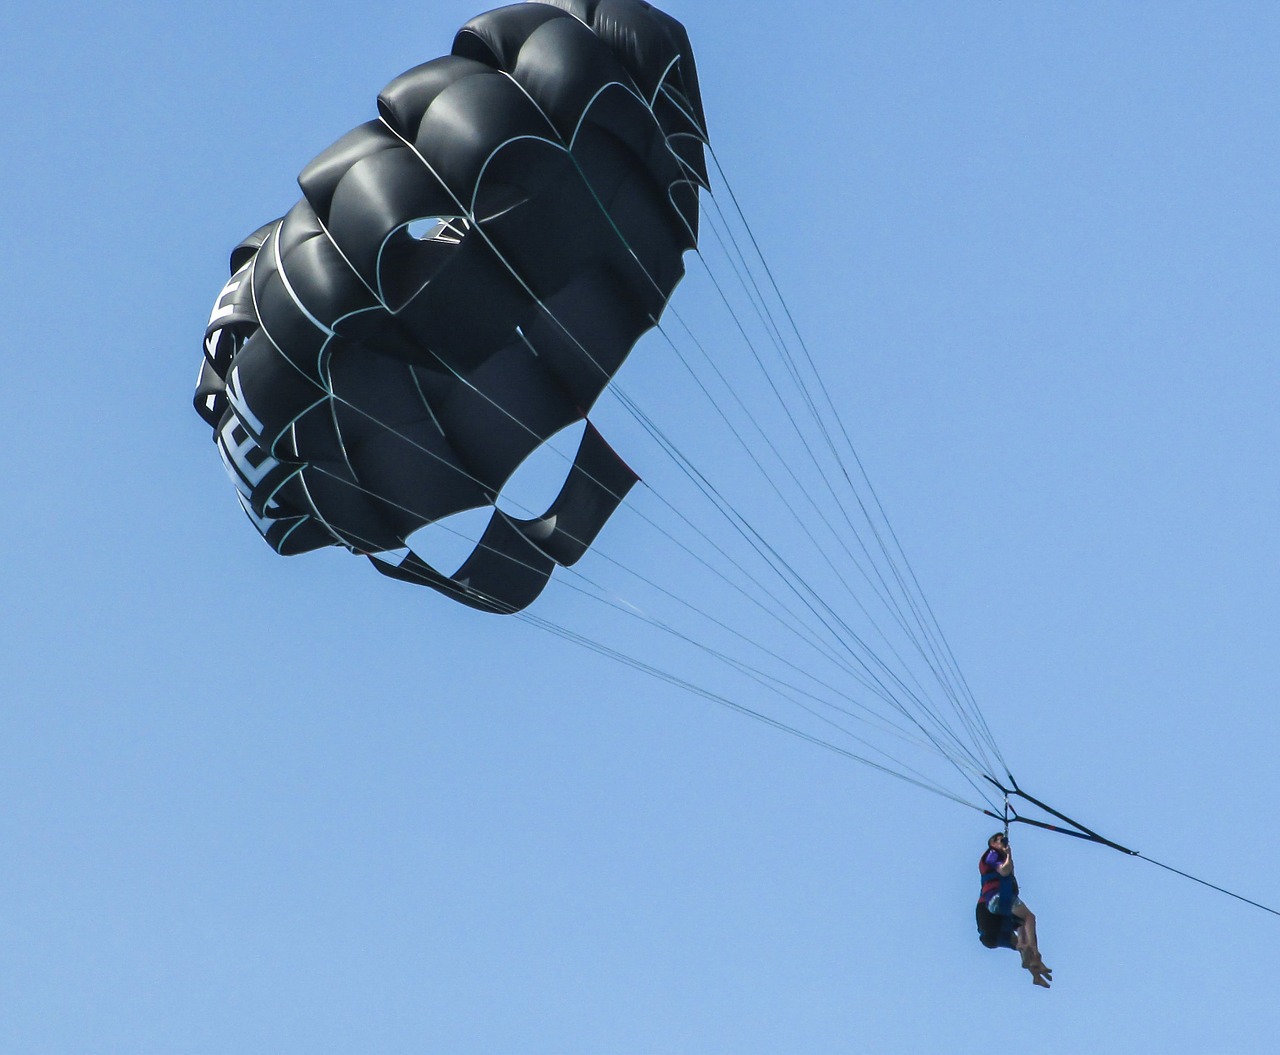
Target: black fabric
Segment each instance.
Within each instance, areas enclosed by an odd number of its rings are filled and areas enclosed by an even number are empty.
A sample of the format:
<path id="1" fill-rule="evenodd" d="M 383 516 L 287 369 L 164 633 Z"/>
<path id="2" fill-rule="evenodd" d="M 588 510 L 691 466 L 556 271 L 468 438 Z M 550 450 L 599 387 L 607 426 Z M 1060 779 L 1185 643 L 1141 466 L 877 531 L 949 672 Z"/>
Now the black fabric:
<path id="1" fill-rule="evenodd" d="M 991 949 L 1016 947 L 1014 934 L 1017 924 L 1017 917 L 995 914 L 988 909 L 985 903 L 980 901 L 975 907 L 975 917 L 980 943 Z"/>
<path id="2" fill-rule="evenodd" d="M 594 428 L 588 424 L 571 470 L 562 489 L 545 515 L 535 520 L 518 522 L 524 536 L 561 566 L 571 566 L 583 556 L 608 518 L 639 479 Z"/>
<path id="3" fill-rule="evenodd" d="M 394 567 L 381 560 L 371 558 L 375 567 L 384 574 L 401 580 L 431 587 L 467 606 L 497 614 L 509 614 L 522 609 L 537 598 L 550 576 L 555 562 L 527 540 L 517 525 L 500 511 L 496 511 L 474 552 L 453 576 L 447 578 L 411 552 Z"/>
<path id="4" fill-rule="evenodd" d="M 268 543 L 284 554 L 331 544 L 370 554 L 402 549 L 412 531 L 452 513 L 492 503 L 522 460 L 561 428 L 586 416 L 639 337 L 657 322 L 683 272 L 682 255 L 698 241 L 697 187 L 705 185 L 704 120 L 690 45 L 681 25 L 641 0 L 566 0 L 505 6 L 475 18 L 458 32 L 452 54 L 423 63 L 392 81 L 377 98 L 380 118 L 355 128 L 305 166 L 298 180 L 304 197 L 283 217 L 237 244 L 207 331 L 195 407 L 211 429 L 247 512 Z M 589 428 L 559 497 L 543 517 L 520 522 L 494 511 L 487 534 L 456 576 L 446 577 L 413 556 L 378 568 L 488 611 L 515 611 L 532 601 L 554 566 L 578 561 L 637 478 L 594 430 Z"/>

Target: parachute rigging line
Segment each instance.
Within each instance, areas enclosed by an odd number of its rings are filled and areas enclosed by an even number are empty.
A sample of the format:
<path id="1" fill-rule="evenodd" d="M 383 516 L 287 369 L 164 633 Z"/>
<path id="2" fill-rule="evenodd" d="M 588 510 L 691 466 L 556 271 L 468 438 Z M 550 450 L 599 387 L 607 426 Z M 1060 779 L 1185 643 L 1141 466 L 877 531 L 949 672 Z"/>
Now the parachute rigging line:
<path id="1" fill-rule="evenodd" d="M 997 744 L 960 668 L 874 487 L 795 320 L 713 148 L 708 146 L 717 176 L 730 198 L 736 213 L 785 317 L 832 419 L 879 515 L 879 522 L 893 543 L 897 559 L 886 542 L 881 528 L 863 500 L 821 414 L 784 342 L 778 342 L 777 349 L 788 365 L 788 372 L 796 381 L 842 477 L 858 505 L 899 588 L 935 656 L 940 652 L 944 662 L 941 669 L 925 655 L 917 639 L 912 638 L 952 701 L 962 721 L 979 727 L 984 741 L 1008 773 Z M 965 708 L 950 687 L 950 676 L 954 678 L 968 704 Z M 839 503 L 847 522 L 863 546 L 861 535 L 849 520 L 844 505 Z M 899 560 L 906 574 L 899 570 Z M 830 483 L 824 473 L 824 483 Z"/>
<path id="2" fill-rule="evenodd" d="M 723 706 L 733 711 L 851 760 L 867 765 L 886 774 L 979 812 L 984 812 L 981 808 L 936 784 L 923 782 L 849 751 L 835 744 L 748 707 L 718 693 L 695 684 L 573 631 L 552 624 L 526 611 L 517 614 L 522 619 L 633 668 Z"/>
<path id="3" fill-rule="evenodd" d="M 921 692 L 925 691 L 910 666 L 902 657 L 851 586 L 802 519 L 787 501 L 749 444 L 719 405 L 704 381 L 700 378 L 685 355 L 679 349 L 668 330 L 659 323 L 656 327 L 680 362 L 744 451 L 764 477 L 806 537 L 822 555 L 823 559 L 859 609 L 867 618 L 879 636 Z M 727 380 L 718 366 L 674 308 L 668 310 L 684 328 L 702 357 L 719 378 L 753 427 L 761 436 L 822 521 L 880 600 L 891 613 L 904 633 L 910 636 L 910 630 L 892 599 L 880 593 L 876 583 L 848 547 L 791 469 Z M 633 415 L 638 417 L 641 412 L 629 402 L 627 407 Z M 683 459 L 682 455 L 672 447 L 672 457 Z M 854 529 L 855 536 L 862 545 L 862 540 Z M 642 422 L 647 430 L 652 431 L 649 424 Z"/>
<path id="4" fill-rule="evenodd" d="M 832 742 L 739 703 L 728 697 L 547 619 L 525 611 L 511 613 L 522 621 L 696 695 L 853 761 L 860 763 L 978 812 L 987 811 L 933 782 L 904 763 L 828 719 L 822 719 L 833 727 L 888 758 L 904 772 L 860 755 Z M 319 472 L 346 486 L 365 490 L 355 483 L 318 466 Z M 567 581 L 561 581 L 563 585 L 596 600 L 603 599 L 587 592 Z M 500 600 L 488 595 L 486 599 L 500 608 Z M 775 684 L 771 690 L 795 702 L 780 691 Z M 582 577 L 575 569 L 575 577 Z M 770 687 L 761 679 L 760 684 Z"/>
<path id="5" fill-rule="evenodd" d="M 745 257 L 731 231 L 729 232 L 736 253 L 736 261 L 730 255 L 734 268 L 741 282 L 744 272 L 750 280 L 755 295 L 751 300 L 758 313 L 762 305 L 768 318 L 767 329 L 773 337 L 776 350 L 781 354 L 788 373 L 795 382 L 807 407 L 820 430 L 840 470 L 849 485 L 880 546 L 881 549 L 933 651 L 937 655 L 933 640 L 936 633 L 948 661 L 949 671 L 954 674 L 969 702 L 969 710 L 972 712 L 973 719 L 953 696 L 953 702 L 962 720 L 968 725 L 974 718 L 981 726 L 988 744 L 1003 766 L 1003 760 L 984 717 L 978 706 L 926 597 L 921 589 L 917 578 L 884 511 L 878 496 L 848 435 L 839 413 L 820 374 L 754 233 L 729 182 L 704 126 L 701 126 L 697 113 L 682 99 L 673 99 L 677 106 L 681 107 L 689 121 L 699 129 L 717 172 L 720 181 L 728 192 L 734 208 L 755 252 L 755 256 L 762 265 L 775 296 L 788 321 L 791 332 L 794 333 L 819 390 L 845 441 L 845 444 L 862 474 L 861 475 L 881 515 L 882 519 L 909 574 L 924 610 L 928 613 L 928 622 L 921 615 L 911 591 L 907 589 L 898 571 L 896 563 L 880 535 L 856 488 L 832 439 L 829 430 L 782 337 L 780 327 L 775 322 L 766 304 L 766 299 L 761 292 L 752 270 L 746 263 Z M 836 496 L 837 504 L 845 515 L 846 522 L 854 532 L 860 543 L 862 543 L 861 535 L 850 521 L 842 503 Z M 931 661 L 930 664 L 944 688 L 951 695 L 950 685 Z M 761 369 L 767 372 L 752 346 L 752 353 Z M 824 483 L 830 488 L 826 475 L 819 470 Z M 717 288 L 727 305 L 722 288 L 716 283 Z M 697 250 L 699 257 L 705 259 L 700 247 Z M 811 450 L 806 442 L 805 449 L 813 458 Z M 721 236 L 713 224 L 712 228 L 718 238 Z M 788 412 L 788 417 L 795 427 L 794 418 Z M 737 323 L 745 338 L 745 330 Z M 739 270 L 736 261 L 743 263 Z M 819 465 L 814 457 L 814 464 Z M 778 393 L 770 380 L 776 394 Z"/>
<path id="6" fill-rule="evenodd" d="M 753 358 L 777 399 L 782 406 L 793 428 L 801 438 L 805 451 L 818 470 L 826 490 L 830 493 L 842 518 L 860 547 L 871 569 L 870 574 L 860 559 L 849 549 L 842 536 L 810 494 L 801 487 L 802 493 L 832 535 L 836 543 L 859 571 L 877 597 L 911 641 L 949 695 L 953 695 L 940 668 L 941 660 L 920 619 L 918 611 L 912 610 L 917 623 L 926 634 L 926 643 L 933 654 L 932 660 L 925 652 L 925 647 L 907 624 L 907 617 L 869 549 L 861 533 L 856 526 L 843 502 L 832 486 L 829 478 L 822 469 L 812 447 L 804 437 L 794 415 L 786 408 L 784 398 L 771 377 L 760 355 L 755 351 L 753 343 L 739 322 L 739 329 L 753 351 Z M 757 296 L 751 296 L 753 307 L 768 329 L 775 348 L 783 358 L 789 374 L 795 383 L 807 408 L 816 421 L 820 421 L 817 409 L 792 360 L 781 341 L 781 337 L 771 315 L 765 314 L 769 310 Z M 721 371 L 695 338 L 695 342 L 699 351 L 729 391 L 734 400 L 748 415 L 748 419 L 757 431 L 761 431 L 757 422 L 746 410 L 739 397 Z M 699 252 L 699 256 L 726 306 L 732 311 L 728 298 L 703 252 Z M 746 265 L 736 241 L 730 231 L 728 235 L 738 259 L 730 260 L 736 272 Z M 794 474 L 768 440 L 766 435 L 762 433 L 771 450 L 788 471 L 788 475 L 800 485 Z M 725 244 L 716 225 L 709 223 L 711 229 L 728 256 L 730 250 Z M 906 666 L 905 662 L 885 635 L 880 632 L 882 638 L 898 660 Z M 861 609 L 870 617 L 857 595 L 843 580 L 843 575 L 839 577 Z M 856 491 L 854 497 L 869 523 L 871 518 Z M 823 432 L 833 456 L 839 457 L 828 435 Z M 734 430 L 736 439 L 745 447 L 747 442 Z M 682 357 L 683 365 L 693 374 L 692 366 Z M 906 593 L 900 577 L 895 574 L 902 592 Z M 675 309 L 670 309 L 670 313 L 683 323 Z M 752 287 L 758 295 L 758 286 L 752 277 Z M 740 278 L 740 282 L 746 291 L 747 283 Z M 968 721 L 967 716 L 961 713 L 961 720 Z M 712 193 L 711 200 L 714 204 L 716 200 Z"/>
<path id="7" fill-rule="evenodd" d="M 782 493 L 775 482 L 756 456 L 750 452 L 750 448 L 740 433 L 725 416 L 723 410 L 715 401 L 710 392 L 675 345 L 665 327 L 660 325 L 658 329 L 666 337 L 682 363 L 711 403 L 739 443 L 747 452 L 752 461 L 764 476 L 771 489 L 778 498 L 791 517 L 800 527 L 805 536 L 817 549 L 823 560 L 832 571 L 837 582 L 841 584 L 850 598 L 857 607 L 868 619 L 872 627 L 901 665 L 905 673 L 923 694 L 924 689 L 911 666 L 906 662 L 885 634 L 883 629 L 871 614 L 856 592 L 835 566 L 831 556 L 826 552 Z M 854 565 L 868 582 L 877 596 L 894 617 L 901 628 L 913 642 L 925 661 L 930 666 L 944 692 L 947 688 L 945 678 L 930 661 L 906 624 L 899 608 L 876 590 L 876 586 L 862 565 L 848 549 L 835 530 L 819 511 L 820 517 L 836 537 L 839 545 L 850 558 Z M 733 506 L 717 494 L 715 501 L 717 506 L 731 521 L 736 529 L 740 532 L 745 528 L 763 541 L 763 537 L 749 524 Z M 774 557 L 768 558 L 783 579 L 798 582 L 825 608 L 837 619 L 830 607 L 790 566 L 782 570 L 776 563 L 778 559 L 775 551 Z M 877 653 L 851 631 L 847 624 L 842 624 L 845 634 L 851 635 L 874 663 L 883 667 L 883 663 Z M 970 730 L 971 735 L 975 735 L 975 743 L 980 747 L 982 742 L 977 736 L 966 714 L 955 703 L 953 694 L 946 692 L 962 721 Z M 691 462 L 672 445 L 664 443 L 664 448 L 676 459 L 691 466 Z M 902 684 L 898 673 L 885 669 L 890 677 Z M 640 412 L 635 408 L 634 404 L 628 403 L 628 407 L 634 416 L 638 417 Z M 802 488 L 802 493 L 809 503 L 813 504 L 813 497 Z M 799 486 L 799 480 L 788 467 L 788 474 Z M 622 398 L 621 391 L 615 385 L 615 394 Z M 930 712 L 932 718 L 942 724 L 937 715 Z M 865 545 L 859 537 L 864 553 L 868 552 Z M 914 700 L 918 705 L 924 706 L 918 697 Z M 643 423 L 647 430 L 652 431 L 650 424 Z M 903 685 L 903 690 L 915 696 L 912 692 Z M 754 421 L 748 412 L 748 419 Z M 853 532 L 857 538 L 856 527 Z M 672 315 L 676 314 L 672 309 Z"/>
<path id="8" fill-rule="evenodd" d="M 794 705 L 808 712 L 839 731 L 885 757 L 904 770 L 913 774 L 920 779 L 902 778 L 921 787 L 927 787 L 946 797 L 955 797 L 929 782 L 923 775 L 899 759 L 804 704 L 782 689 L 805 696 L 848 717 L 864 722 L 868 719 L 798 686 L 783 681 L 735 658 L 729 656 L 694 639 L 661 621 L 647 615 L 633 604 L 620 598 L 613 601 L 599 595 L 607 591 L 576 568 L 568 569 L 574 578 L 584 580 L 599 593 L 593 594 L 564 581 L 563 585 L 626 614 L 641 619 L 658 629 L 677 636 L 692 646 L 738 670 L 761 686 L 774 692 Z M 961 767 L 973 767 L 973 774 L 986 776 L 979 764 L 974 760 L 958 759 L 940 746 L 927 730 L 920 729 L 929 740 L 928 745 L 909 736 L 905 738 L 918 747 L 931 747 L 960 771 L 961 775 L 980 797 L 986 798 L 981 789 Z M 668 682 L 688 689 L 709 699 L 713 698 L 720 702 L 719 694 L 703 689 L 665 670 L 661 676 Z M 333 473 L 322 466 L 317 466 L 316 471 L 340 484 L 372 495 L 373 493 L 356 482 Z M 888 767 L 843 750 L 831 745 L 827 745 L 837 752 L 886 772 L 895 772 Z M 820 681 L 810 672 L 802 670 L 783 658 L 784 663 L 830 690 L 839 693 L 835 688 Z M 650 673 L 660 669 L 636 660 L 628 664 L 639 670 Z M 376 421 L 367 411 L 336 396 L 336 400 L 342 402 L 357 413 Z M 602 645 L 593 650 L 616 659 L 623 654 Z M 612 563 L 638 577 L 644 579 L 642 575 L 618 561 L 601 553 Z M 903 731 L 893 726 L 881 728 L 898 738 L 905 735 Z M 581 635 L 574 636 L 572 632 L 566 630 L 561 636 L 567 640 L 588 640 Z M 754 647 L 767 654 L 775 655 L 771 650 L 757 642 L 749 641 Z M 700 615 L 709 620 L 718 622 L 712 615 L 699 611 Z M 956 797 L 959 802 L 976 809 L 981 808 Z M 732 704 L 732 708 L 747 713 L 751 710 Z M 383 427 L 391 431 L 396 431 L 392 426 L 378 422 Z M 649 584 L 665 593 L 665 589 L 653 583 Z M 415 443 L 410 437 L 402 436 L 409 443 Z M 894 702 L 891 696 L 885 696 L 887 702 Z M 405 506 L 405 512 L 417 512 Z M 821 738 L 813 738 L 815 743 L 822 742 Z M 779 727 L 784 727 L 787 723 L 778 723 Z M 869 711 L 873 718 L 877 717 L 874 712 Z M 424 449 L 429 456 L 434 453 Z M 491 603 L 495 598 L 486 597 Z M 796 735 L 808 736 L 797 731 Z M 690 605 L 686 600 L 681 604 Z M 376 558 L 370 553 L 371 560 Z"/>
<path id="9" fill-rule="evenodd" d="M 856 466 L 877 511 L 885 532 L 891 539 L 914 590 L 908 589 L 905 581 L 898 579 L 905 597 L 914 610 L 918 603 L 920 624 L 930 640 L 936 638 L 949 669 L 984 727 L 992 749 L 998 754 L 998 749 L 943 632 L 933 612 L 852 441 L 791 310 L 785 299 L 713 145 L 708 142 L 708 151 L 720 182 L 728 195 L 734 210 L 783 314 L 808 367 L 813 380 L 853 462 Z M 769 328 L 778 337 L 776 346 L 825 440 L 843 477 L 861 506 L 861 499 L 825 420 L 776 324 Z M 892 571 L 898 577 L 897 564 L 869 510 L 861 508 Z M 745 264 L 745 256 L 734 237 L 734 249 L 755 291 L 754 304 L 763 305 L 766 299 L 755 281 L 753 269 Z M 766 305 L 765 310 L 772 321 L 772 314 Z"/>
<path id="10" fill-rule="evenodd" d="M 916 727 L 954 765 L 958 765 L 955 757 L 938 743 L 934 733 L 926 729 L 867 663 L 867 658 L 850 647 L 849 640 L 859 645 L 890 679 L 896 682 L 904 692 L 938 728 L 938 734 L 950 739 L 955 749 L 984 775 L 986 771 L 968 749 L 924 701 L 916 697 L 861 639 L 858 635 L 786 561 L 719 493 L 710 482 L 659 433 L 655 433 L 676 458 L 682 469 L 695 478 L 696 484 L 737 531 L 777 572 L 782 580 L 819 621 L 850 654 L 874 684 L 869 686 L 882 699 Z M 643 422 L 646 428 L 657 429 L 647 418 Z"/>

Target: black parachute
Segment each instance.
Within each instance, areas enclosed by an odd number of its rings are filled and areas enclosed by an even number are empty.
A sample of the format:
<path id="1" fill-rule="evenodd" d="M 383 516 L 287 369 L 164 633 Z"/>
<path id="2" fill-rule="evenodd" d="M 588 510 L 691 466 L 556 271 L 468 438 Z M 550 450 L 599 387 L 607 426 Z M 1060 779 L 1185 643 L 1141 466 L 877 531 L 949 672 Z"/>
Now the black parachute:
<path id="1" fill-rule="evenodd" d="M 706 186 L 704 117 L 688 38 L 681 24 L 640 0 L 549 0 L 507 6 L 477 17 L 459 30 L 451 52 L 394 79 L 378 97 L 379 119 L 355 128 L 305 167 L 298 180 L 304 196 L 285 216 L 248 236 L 231 254 L 231 277 L 218 297 L 208 326 L 195 406 L 209 426 L 251 521 L 277 553 L 294 554 L 334 544 L 368 556 L 387 575 L 427 585 L 475 608 L 508 614 L 535 600 L 556 565 L 579 560 L 637 478 L 589 423 L 562 490 L 543 517 L 512 518 L 494 505 L 503 485 L 525 458 L 553 434 L 586 416 L 639 337 L 656 324 L 684 270 L 683 253 L 698 244 L 698 188 Z M 445 576 L 404 547 L 413 531 L 453 513 L 493 505 L 491 520 L 476 548 L 454 575 Z"/>

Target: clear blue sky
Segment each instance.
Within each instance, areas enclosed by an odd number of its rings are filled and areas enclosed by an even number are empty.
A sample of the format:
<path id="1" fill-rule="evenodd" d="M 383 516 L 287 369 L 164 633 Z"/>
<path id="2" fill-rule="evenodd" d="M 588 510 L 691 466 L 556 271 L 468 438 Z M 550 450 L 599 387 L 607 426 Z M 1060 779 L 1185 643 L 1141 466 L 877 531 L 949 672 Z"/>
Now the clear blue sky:
<path id="1" fill-rule="evenodd" d="M 7 540 L 0 662 L 0 1050 L 28 1055 L 398 1052 L 665 1055 L 984 1052 L 1006 1044 L 1031 1053 L 1264 1051 L 1275 1044 L 1279 920 L 1115 853 L 1042 833 L 1017 833 L 1019 872 L 1057 978 L 1052 992 L 1034 991 L 1010 954 L 986 953 L 971 933 L 977 855 L 993 822 L 509 621 L 485 619 L 379 577 L 340 552 L 278 559 L 245 523 L 191 400 L 204 324 L 234 242 L 296 201 L 298 169 L 348 128 L 373 116 L 376 92 L 400 71 L 443 52 L 477 3 L 245 4 L 126 3 L 25 5 L 7 15 L 3 110 L 6 359 L 0 518 Z M 694 41 L 713 141 L 1004 753 L 1023 783 L 1106 834 L 1268 904 L 1280 903 L 1276 776 L 1280 631 L 1279 359 L 1280 8 L 1265 3 L 672 4 Z M 646 343 L 627 366 L 627 384 L 664 394 L 660 346 Z"/>

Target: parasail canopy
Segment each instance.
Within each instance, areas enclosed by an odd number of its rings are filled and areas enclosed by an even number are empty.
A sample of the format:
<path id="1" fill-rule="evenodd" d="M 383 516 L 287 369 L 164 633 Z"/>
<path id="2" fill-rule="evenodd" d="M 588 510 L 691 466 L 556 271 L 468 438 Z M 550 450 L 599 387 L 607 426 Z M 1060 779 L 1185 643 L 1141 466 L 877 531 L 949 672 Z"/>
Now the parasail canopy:
<path id="1" fill-rule="evenodd" d="M 195 406 L 207 422 L 250 521 L 279 554 L 295 554 L 334 544 L 370 556 L 383 573 L 432 587 L 471 607 L 509 614 L 536 599 L 555 567 L 577 562 L 638 478 L 595 428 L 588 425 L 559 495 L 541 515 L 522 520 L 495 507 L 502 487 L 528 455 L 560 430 L 585 418 L 640 336 L 656 324 L 684 271 L 683 254 L 698 245 L 698 188 L 706 185 L 704 118 L 689 41 L 681 24 L 640 0 L 550 0 L 498 8 L 469 21 L 457 34 L 451 51 L 394 79 L 378 96 L 378 117 L 347 133 L 304 168 L 298 180 L 304 196 L 285 216 L 261 227 L 232 250 L 230 278 L 217 298 L 207 330 Z M 483 506 L 493 510 L 480 542 L 455 574 L 439 571 L 405 547 L 413 531 L 455 513 Z"/>

